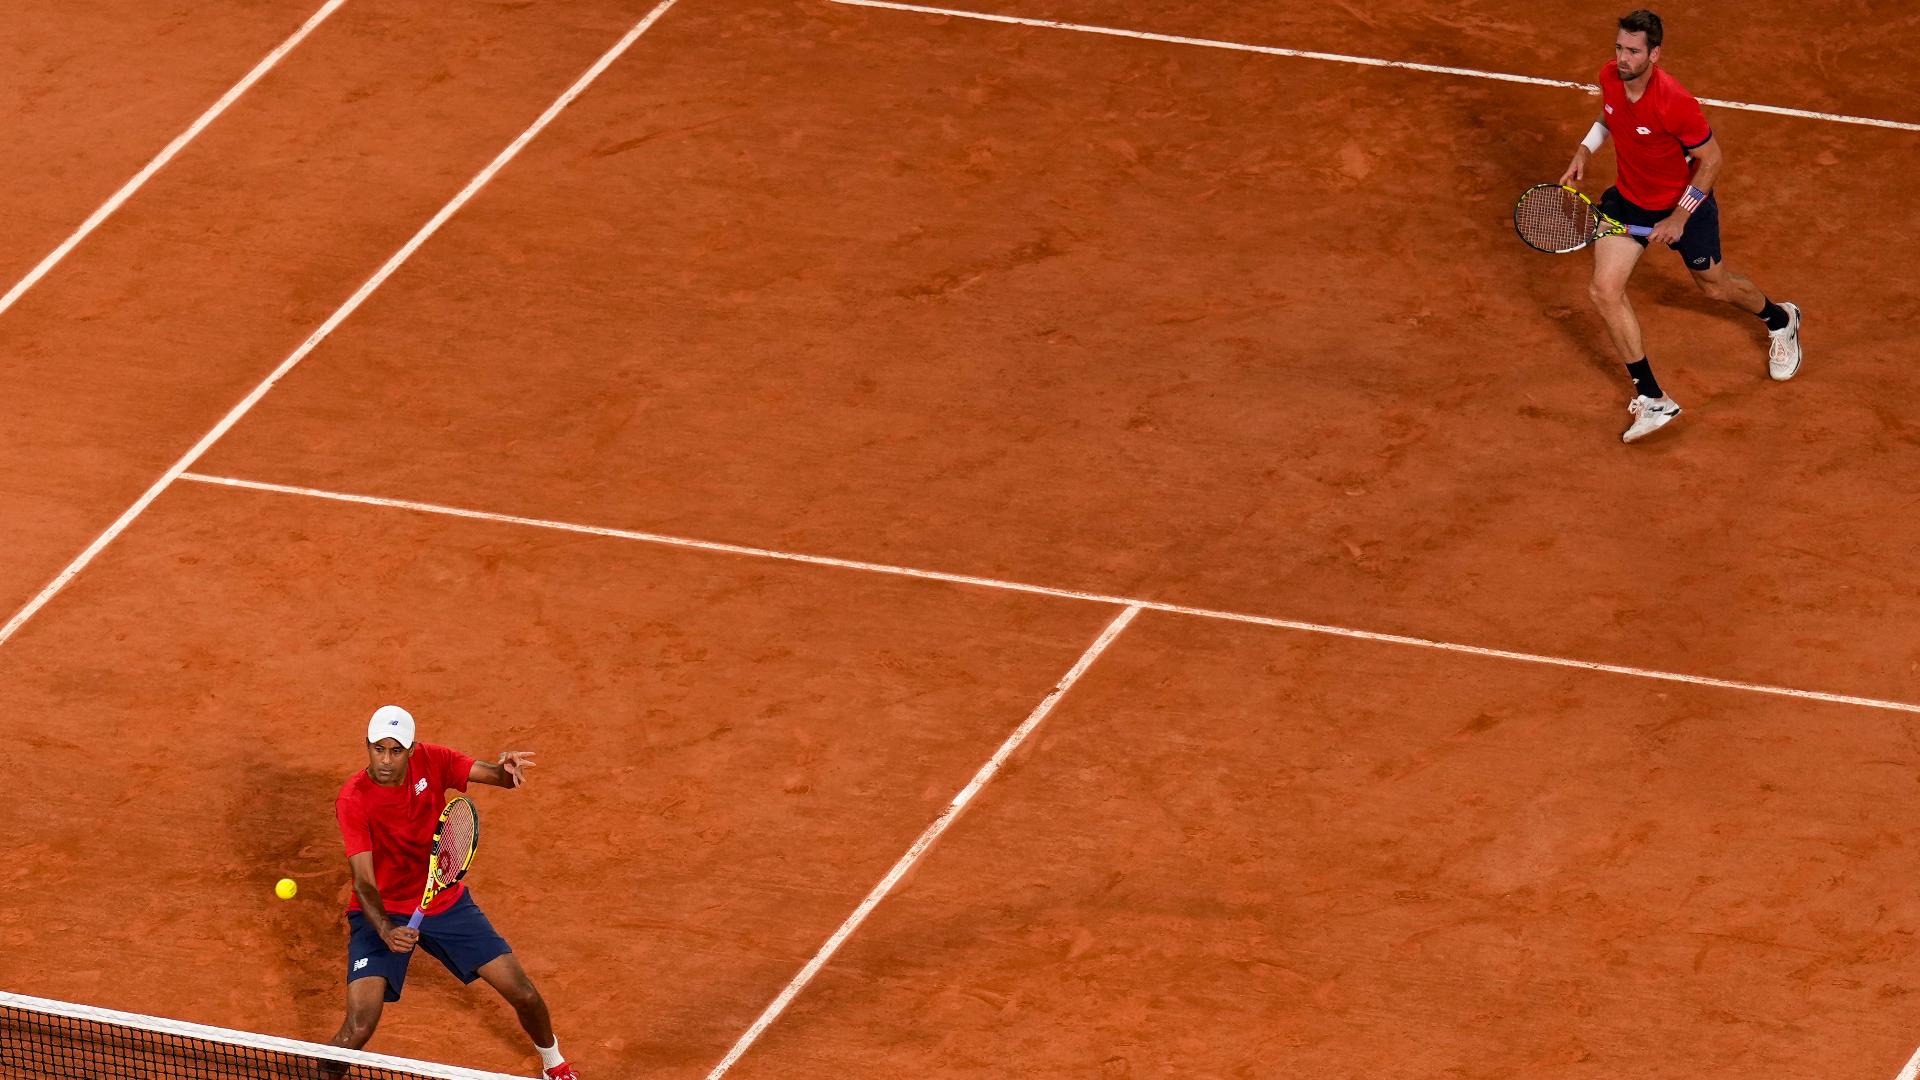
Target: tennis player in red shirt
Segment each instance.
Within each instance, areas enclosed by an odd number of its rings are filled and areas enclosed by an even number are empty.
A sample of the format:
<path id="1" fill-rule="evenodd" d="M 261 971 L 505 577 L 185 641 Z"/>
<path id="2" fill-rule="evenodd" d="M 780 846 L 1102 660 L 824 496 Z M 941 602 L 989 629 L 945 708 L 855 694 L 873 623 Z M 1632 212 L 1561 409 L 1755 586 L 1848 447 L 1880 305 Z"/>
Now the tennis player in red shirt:
<path id="1" fill-rule="evenodd" d="M 1768 370 L 1774 380 L 1788 380 L 1799 372 L 1801 311 L 1794 303 L 1773 303 L 1749 278 L 1727 269 L 1721 260 L 1719 209 L 1713 190 L 1725 158 L 1696 99 L 1671 75 L 1657 67 L 1664 35 L 1661 18 L 1644 8 L 1619 19 L 1613 59 L 1599 74 L 1603 110 L 1560 181 L 1566 185 L 1583 178 L 1590 155 L 1611 137 L 1616 147 L 1618 182 L 1604 193 L 1599 209 L 1617 221 L 1654 228 L 1650 237 L 1610 236 L 1597 241 L 1590 294 L 1637 389 L 1629 408 L 1633 418 L 1622 439 L 1631 443 L 1669 423 L 1682 411 L 1655 379 L 1644 347 L 1640 325 L 1626 294 L 1626 283 L 1650 241 L 1659 241 L 1680 252 L 1698 287 L 1707 295 L 1758 316 L 1765 324 L 1770 336 Z"/>
<path id="2" fill-rule="evenodd" d="M 342 785 L 335 807 L 352 875 L 346 1019 L 331 1045 L 360 1049 L 371 1039 L 386 1001 L 398 1001 L 415 945 L 437 958 L 463 984 L 484 978 L 513 1008 L 541 1057 L 546 1080 L 580 1080 L 560 1054 L 546 1003 L 502 937 L 496 932 L 463 882 L 435 896 L 418 931 L 407 928 L 408 919 L 423 894 L 433 833 L 449 789 L 465 792 L 470 782 L 517 789 L 533 764 L 531 751 L 508 751 L 494 763 L 479 762 L 455 749 L 415 741 L 415 719 L 403 709 L 390 705 L 377 709 L 368 723 L 366 741 L 369 766 Z"/>

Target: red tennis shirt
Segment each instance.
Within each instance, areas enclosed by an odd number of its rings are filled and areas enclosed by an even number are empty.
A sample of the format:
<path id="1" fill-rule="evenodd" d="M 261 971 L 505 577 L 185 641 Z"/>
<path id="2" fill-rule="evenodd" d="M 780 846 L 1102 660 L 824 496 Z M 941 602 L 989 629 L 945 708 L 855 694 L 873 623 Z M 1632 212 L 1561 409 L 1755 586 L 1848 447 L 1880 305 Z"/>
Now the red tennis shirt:
<path id="1" fill-rule="evenodd" d="M 1690 152 L 1712 139 L 1712 131 L 1697 100 L 1672 76 L 1655 65 L 1645 92 L 1638 102 L 1629 101 L 1616 65 L 1609 61 L 1599 75 L 1605 121 L 1616 148 L 1618 190 L 1628 201 L 1648 210 L 1661 211 L 1675 207 L 1692 179 L 1694 164 Z"/>
<path id="2" fill-rule="evenodd" d="M 348 857 L 371 851 L 382 903 L 389 914 L 410 916 L 423 894 L 433 833 L 449 789 L 465 792 L 474 758 L 447 747 L 416 742 L 402 785 L 383 788 L 363 768 L 344 784 L 336 801 L 336 814 Z M 437 914 L 451 906 L 464 893 L 463 882 L 437 895 L 426 913 Z M 352 896 L 347 910 L 361 909 L 357 894 Z"/>

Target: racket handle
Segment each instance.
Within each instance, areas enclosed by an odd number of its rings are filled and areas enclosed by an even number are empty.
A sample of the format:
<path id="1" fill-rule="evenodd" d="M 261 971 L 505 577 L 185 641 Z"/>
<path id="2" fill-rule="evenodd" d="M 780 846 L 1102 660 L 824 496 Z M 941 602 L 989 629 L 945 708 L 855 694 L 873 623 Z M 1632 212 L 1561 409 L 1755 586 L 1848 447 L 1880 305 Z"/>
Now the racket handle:
<path id="1" fill-rule="evenodd" d="M 1632 236 L 1645 238 L 1651 235 L 1654 227 L 1638 225 L 1627 225 L 1626 228 L 1628 234 Z"/>
<path id="2" fill-rule="evenodd" d="M 409 929 L 418 931 L 424 917 L 424 910 L 417 907 L 415 911 L 411 916 L 407 924 Z"/>

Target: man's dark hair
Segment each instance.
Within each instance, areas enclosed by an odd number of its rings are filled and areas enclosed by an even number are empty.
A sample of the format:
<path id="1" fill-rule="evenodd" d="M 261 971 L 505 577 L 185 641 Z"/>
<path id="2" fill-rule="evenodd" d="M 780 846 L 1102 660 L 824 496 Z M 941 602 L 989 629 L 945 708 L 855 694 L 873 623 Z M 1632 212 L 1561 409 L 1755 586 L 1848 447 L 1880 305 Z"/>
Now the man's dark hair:
<path id="1" fill-rule="evenodd" d="M 1649 50 L 1660 47 L 1663 37 L 1662 21 L 1658 15 L 1647 9 L 1637 9 L 1619 19 L 1618 26 L 1621 31 L 1645 33 Z"/>

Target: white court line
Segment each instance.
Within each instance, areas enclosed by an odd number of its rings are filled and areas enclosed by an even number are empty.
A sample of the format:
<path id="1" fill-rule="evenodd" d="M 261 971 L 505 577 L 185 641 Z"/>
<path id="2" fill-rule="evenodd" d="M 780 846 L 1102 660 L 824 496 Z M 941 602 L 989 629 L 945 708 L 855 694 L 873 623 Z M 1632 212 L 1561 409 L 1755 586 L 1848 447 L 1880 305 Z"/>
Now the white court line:
<path id="1" fill-rule="evenodd" d="M 1582 90 L 1590 94 L 1598 93 L 1597 85 L 1473 69 L 1268 46 L 1140 31 L 881 0 L 831 0 L 841 5 L 919 13 L 1014 25 L 1061 30 L 1132 39 L 1373 67 L 1390 68 L 1532 85 Z M 1700 97 L 1701 104 L 1739 110 L 1842 123 L 1920 132 L 1920 124 Z"/>
<path id="2" fill-rule="evenodd" d="M 1905 1065 L 1896 1076 L 1895 1080 L 1916 1080 L 1916 1076 L 1920 1074 L 1920 1049 L 1917 1049 Z"/>
<path id="3" fill-rule="evenodd" d="M 328 0 L 307 21 L 262 60 L 120 188 L 70 235 L 0 298 L 0 315 L 4 313 L 149 180 L 341 6 L 347 0 Z"/>
<path id="4" fill-rule="evenodd" d="M 1140 607 L 1129 606 L 1113 619 L 1095 641 L 938 816 L 788 984 L 765 1009 L 707 1076 L 706 1080 L 720 1080 L 809 983 L 870 914 L 951 825 L 1077 681 L 1139 613 Z"/>
<path id="5" fill-rule="evenodd" d="M 413 501 L 185 472 L 180 478 L 199 483 L 538 528 L 758 558 L 868 572 L 1134 608 L 1461 654 L 1813 701 L 1920 714 L 1920 704 L 1790 688 L 1440 641 L 1424 638 L 1053 587 L 879 563 L 797 553 L 653 533 L 556 521 Z"/>
<path id="6" fill-rule="evenodd" d="M 288 357 L 227 414 L 133 504 L 0 629 L 0 646 L 4 644 L 42 607 L 55 596 L 163 492 L 233 427 L 270 389 L 333 332 L 346 319 L 420 247 L 634 43 L 648 29 L 678 0 L 662 0 L 546 109 L 537 119 L 481 170 Z"/>

